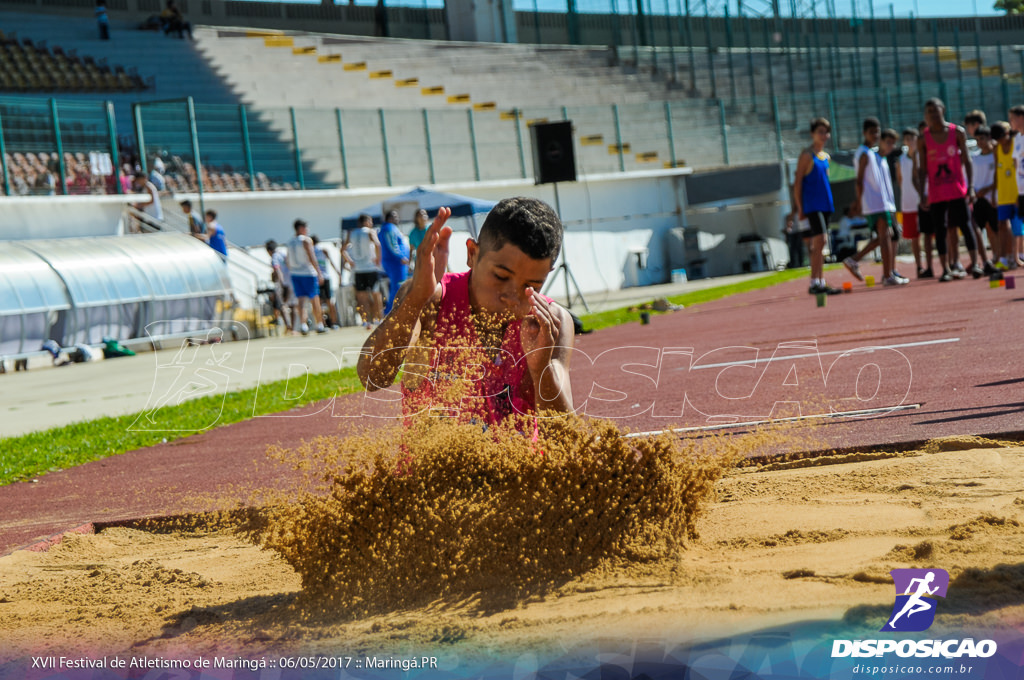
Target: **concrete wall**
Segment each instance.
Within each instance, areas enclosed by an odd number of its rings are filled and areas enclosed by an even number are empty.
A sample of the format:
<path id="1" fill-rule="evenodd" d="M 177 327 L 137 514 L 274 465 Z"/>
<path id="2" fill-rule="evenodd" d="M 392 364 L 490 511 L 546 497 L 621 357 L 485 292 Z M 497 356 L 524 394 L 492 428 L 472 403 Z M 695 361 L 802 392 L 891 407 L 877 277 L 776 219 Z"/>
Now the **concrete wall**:
<path id="1" fill-rule="evenodd" d="M 687 226 L 699 226 L 707 276 L 743 273 L 744 250 L 736 241 L 743 234 L 754 233 L 778 239 L 786 197 L 780 191 L 745 197 L 735 197 L 689 207 L 686 192 L 687 168 L 619 174 L 582 176 L 578 182 L 559 184 L 556 202 L 555 185 L 536 185 L 526 180 L 436 186 L 439 190 L 492 200 L 518 195 L 533 196 L 559 206 L 566 228 L 565 249 L 572 272 L 584 293 L 669 282 L 672 268 L 668 253 L 669 231 Z M 231 242 L 241 246 L 260 246 L 270 237 L 282 242 L 292 235 L 292 223 L 298 216 L 309 222 L 311 232 L 326 240 L 340 237 L 340 218 L 405 191 L 412 187 L 381 188 L 374 189 L 252 193 L 218 193 L 204 196 L 205 208 L 215 208 Z M 0 240 L 108 235 L 119 233 L 119 213 L 126 197 L 68 197 L 0 198 Z M 452 241 L 450 264 L 455 272 L 465 268 L 469 221 L 452 220 L 456 233 Z M 164 199 L 165 214 L 179 214 L 178 201 L 187 197 L 197 204 L 199 196 L 184 194 Z M 560 281 L 555 294 L 565 291 Z"/>

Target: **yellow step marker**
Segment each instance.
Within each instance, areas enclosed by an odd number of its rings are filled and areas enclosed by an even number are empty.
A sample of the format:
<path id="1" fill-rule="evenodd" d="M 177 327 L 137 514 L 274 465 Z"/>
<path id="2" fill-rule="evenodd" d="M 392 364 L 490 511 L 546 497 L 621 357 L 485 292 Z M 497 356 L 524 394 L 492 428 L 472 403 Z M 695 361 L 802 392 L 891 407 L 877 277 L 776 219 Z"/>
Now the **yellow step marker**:
<path id="1" fill-rule="evenodd" d="M 444 94 L 444 86 L 432 86 L 428 87 L 421 88 L 421 94 L 426 95 L 439 95 Z"/>
<path id="2" fill-rule="evenodd" d="M 587 136 L 580 137 L 580 146 L 600 146 L 604 144 L 604 140 L 603 135 L 591 135 Z"/>
<path id="3" fill-rule="evenodd" d="M 316 46 L 302 46 L 300 47 L 293 47 L 291 52 L 295 55 L 311 55 L 316 54 Z"/>
<path id="4" fill-rule="evenodd" d="M 664 168 L 668 169 L 686 167 L 686 163 L 685 160 L 678 160 L 674 163 L 670 161 L 664 161 Z"/>
<path id="5" fill-rule="evenodd" d="M 658 159 L 658 152 L 640 152 L 636 154 L 636 158 L 637 162 L 656 162 Z"/>
<path id="6" fill-rule="evenodd" d="M 979 59 L 967 59 L 961 61 L 961 66 L 965 69 L 974 69 L 978 67 L 979 63 Z"/>
<path id="7" fill-rule="evenodd" d="M 613 144 L 608 146 L 608 151 L 609 155 L 616 155 L 620 153 L 631 153 L 631 146 L 628 142 L 621 145 L 617 145 Z"/>
<path id="8" fill-rule="evenodd" d="M 549 118 L 538 118 L 536 119 L 531 119 L 526 121 L 527 128 L 528 127 L 539 124 L 547 123 Z"/>
<path id="9" fill-rule="evenodd" d="M 405 79 L 400 79 L 395 81 L 396 87 L 413 87 L 419 84 L 419 78 L 407 78 Z"/>
<path id="10" fill-rule="evenodd" d="M 368 68 L 366 62 L 357 62 L 353 63 L 347 63 L 343 65 L 344 70 L 349 71 L 364 71 Z"/>
<path id="11" fill-rule="evenodd" d="M 500 120 L 516 120 L 522 117 L 522 113 L 517 110 L 511 110 L 507 111 L 500 112 Z"/>
<path id="12" fill-rule="evenodd" d="M 476 103 L 473 105 L 473 109 L 479 111 L 491 111 L 496 110 L 496 102 L 482 102 L 480 103 Z"/>
<path id="13" fill-rule="evenodd" d="M 371 79 L 389 79 L 393 77 L 393 72 L 390 70 L 381 70 L 379 71 L 373 71 L 368 74 Z"/>
<path id="14" fill-rule="evenodd" d="M 294 39 L 289 36 L 268 36 L 264 38 L 264 43 L 266 47 L 294 47 Z"/>
<path id="15" fill-rule="evenodd" d="M 997 76 L 1001 76 L 1001 69 L 997 66 L 991 66 L 987 67 L 984 67 L 980 70 L 983 77 Z"/>
<path id="16" fill-rule="evenodd" d="M 250 29 L 246 31 L 246 37 L 256 38 L 259 37 L 273 37 L 282 36 L 284 32 L 268 29 Z"/>
<path id="17" fill-rule="evenodd" d="M 449 95 L 447 98 L 448 103 L 470 103 L 470 94 L 457 94 L 455 95 Z"/>
<path id="18" fill-rule="evenodd" d="M 956 61 L 958 55 L 954 52 L 940 52 L 938 57 L 940 62 Z"/>
<path id="19" fill-rule="evenodd" d="M 331 54 L 327 55 L 318 55 L 318 62 L 323 63 L 340 63 L 342 60 L 342 55 L 338 54 Z"/>

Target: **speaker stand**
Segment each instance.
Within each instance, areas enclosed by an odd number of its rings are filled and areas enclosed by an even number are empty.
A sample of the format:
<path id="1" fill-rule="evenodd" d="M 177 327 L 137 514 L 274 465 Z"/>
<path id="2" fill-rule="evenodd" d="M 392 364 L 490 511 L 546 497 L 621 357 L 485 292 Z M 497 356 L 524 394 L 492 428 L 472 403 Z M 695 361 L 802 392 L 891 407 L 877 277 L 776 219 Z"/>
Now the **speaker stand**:
<path id="1" fill-rule="evenodd" d="M 549 290 L 560 274 L 563 278 L 565 287 L 565 298 L 570 311 L 577 298 L 589 314 L 591 310 L 579 287 L 566 258 L 565 231 L 563 227 L 563 241 L 561 251 L 561 261 L 557 266 L 553 276 L 549 279 L 542 292 Z M 560 199 L 557 182 L 553 184 L 556 213 L 561 221 Z M 570 283 L 575 290 L 575 295 L 571 294 Z"/>

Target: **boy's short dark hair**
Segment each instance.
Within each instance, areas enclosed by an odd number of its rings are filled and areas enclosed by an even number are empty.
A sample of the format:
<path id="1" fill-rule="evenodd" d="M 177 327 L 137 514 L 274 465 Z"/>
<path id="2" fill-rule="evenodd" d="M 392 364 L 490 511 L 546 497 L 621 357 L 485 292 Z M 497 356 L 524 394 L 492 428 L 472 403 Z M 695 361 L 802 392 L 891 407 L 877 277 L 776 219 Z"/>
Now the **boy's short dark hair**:
<path id="1" fill-rule="evenodd" d="M 547 203 L 531 197 L 515 197 L 502 200 L 491 210 L 481 227 L 478 242 L 482 252 L 497 251 L 509 243 L 520 249 L 529 257 L 536 260 L 548 258 L 553 262 L 557 259 L 562 245 L 563 226 L 557 214 Z"/>
<path id="2" fill-rule="evenodd" d="M 989 126 L 982 124 L 975 130 L 975 137 L 982 136 L 991 137 L 991 130 Z"/>
<path id="3" fill-rule="evenodd" d="M 927 123 L 923 120 L 919 122 L 917 126 L 919 133 L 928 127 Z"/>
<path id="4" fill-rule="evenodd" d="M 964 119 L 964 124 L 968 125 L 972 124 L 985 125 L 987 124 L 987 117 L 983 111 L 976 109 L 967 113 Z"/>
<path id="5" fill-rule="evenodd" d="M 895 141 L 899 139 L 898 134 L 895 129 L 889 128 L 885 128 L 881 133 L 881 139 L 891 139 Z"/>
<path id="6" fill-rule="evenodd" d="M 278 247 L 278 243 L 273 239 L 269 239 L 265 242 L 265 246 L 268 251 L 275 251 Z"/>
<path id="7" fill-rule="evenodd" d="M 210 218 L 212 219 L 216 219 L 217 217 L 217 212 L 211 209 L 206 211 L 205 215 Z"/>
<path id="8" fill-rule="evenodd" d="M 310 236 L 311 240 L 314 245 L 318 245 L 320 241 L 319 237 L 315 234 L 314 234 Z"/>
<path id="9" fill-rule="evenodd" d="M 925 108 L 931 106 L 935 106 L 944 110 L 945 112 L 945 104 L 939 97 L 933 97 L 928 99 L 925 103 Z"/>
<path id="10" fill-rule="evenodd" d="M 810 131 L 812 134 L 816 131 L 818 127 L 824 126 L 829 133 L 831 130 L 831 124 L 826 118 L 822 117 L 817 117 L 812 120 L 810 124 Z"/>
<path id="11" fill-rule="evenodd" d="M 1009 124 L 1003 121 L 998 121 L 992 125 L 990 129 L 990 136 L 995 141 L 999 141 L 1009 133 Z"/>
<path id="12" fill-rule="evenodd" d="M 293 224 L 293 228 L 297 233 L 300 228 L 307 226 L 307 222 L 300 218 L 295 220 Z"/>
<path id="13" fill-rule="evenodd" d="M 191 208 L 192 204 L 190 200 L 186 199 L 180 202 L 180 206 L 184 208 L 185 207 Z"/>
<path id="14" fill-rule="evenodd" d="M 906 127 L 903 131 L 903 136 L 909 136 L 918 137 L 920 134 L 917 128 L 911 127 Z"/>
<path id="15" fill-rule="evenodd" d="M 870 129 L 875 128 L 880 128 L 881 124 L 878 118 L 874 117 L 868 117 L 864 119 L 862 127 L 862 131 L 866 132 Z"/>
<path id="16" fill-rule="evenodd" d="M 1009 114 L 1019 116 L 1024 116 L 1024 105 L 1017 105 L 1009 109 Z"/>
<path id="17" fill-rule="evenodd" d="M 368 221 L 373 222 L 372 216 L 366 213 L 361 213 L 358 218 L 358 222 L 361 226 L 364 222 Z"/>

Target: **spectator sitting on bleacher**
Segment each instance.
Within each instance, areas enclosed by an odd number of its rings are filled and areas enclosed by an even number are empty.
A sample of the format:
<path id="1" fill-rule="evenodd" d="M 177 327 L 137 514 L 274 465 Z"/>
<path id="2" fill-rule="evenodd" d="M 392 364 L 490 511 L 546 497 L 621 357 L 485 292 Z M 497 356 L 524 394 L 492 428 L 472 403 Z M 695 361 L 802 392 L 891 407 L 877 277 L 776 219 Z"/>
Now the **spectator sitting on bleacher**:
<path id="1" fill-rule="evenodd" d="M 186 20 L 181 10 L 177 7 L 176 0 L 167 0 L 166 7 L 161 14 L 160 17 L 163 27 L 164 33 L 176 32 L 179 38 L 183 39 L 186 32 L 188 35 L 189 39 L 193 39 L 191 23 Z"/>
<path id="2" fill-rule="evenodd" d="M 38 166 L 35 182 L 36 193 L 43 195 L 55 195 L 57 182 L 54 171 L 56 168 L 56 161 L 50 161 L 47 167 Z"/>
<path id="3" fill-rule="evenodd" d="M 150 172 L 148 179 L 157 189 L 160 193 L 167 190 L 166 183 L 164 178 L 165 166 L 162 160 L 158 157 L 153 159 Z"/>

